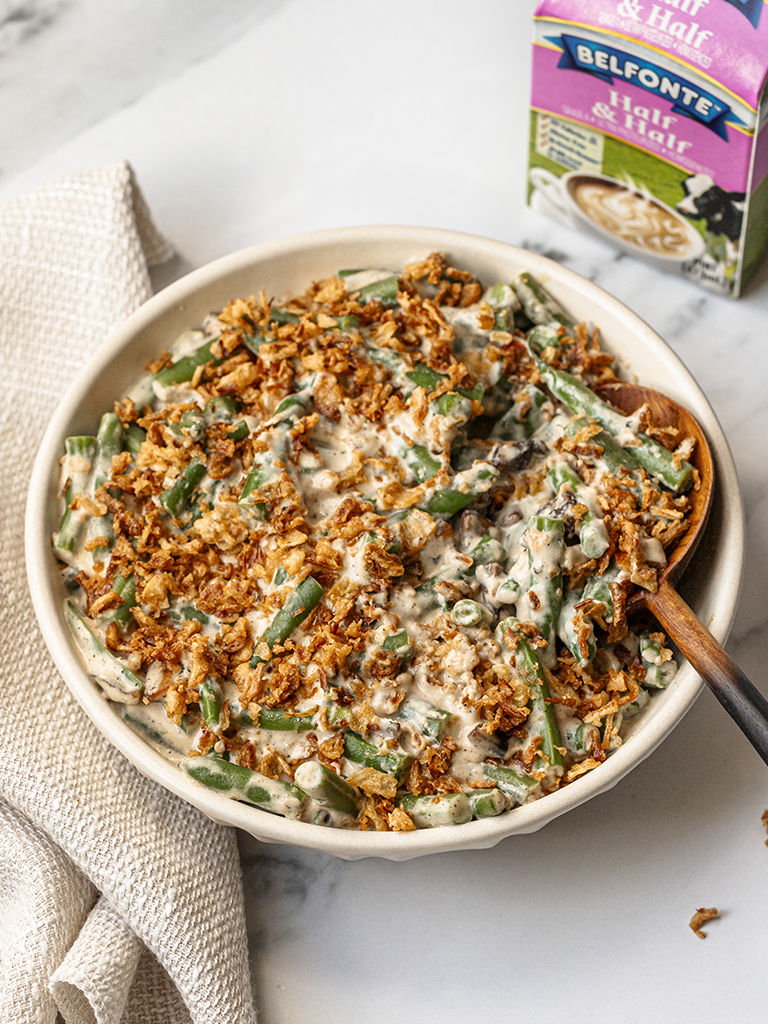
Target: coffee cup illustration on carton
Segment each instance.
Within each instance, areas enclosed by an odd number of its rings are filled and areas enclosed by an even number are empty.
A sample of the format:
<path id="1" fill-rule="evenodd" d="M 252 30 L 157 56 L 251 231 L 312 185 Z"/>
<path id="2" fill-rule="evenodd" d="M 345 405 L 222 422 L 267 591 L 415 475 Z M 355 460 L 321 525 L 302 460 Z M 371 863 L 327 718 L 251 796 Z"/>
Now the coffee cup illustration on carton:
<path id="1" fill-rule="evenodd" d="M 539 197 L 531 196 L 531 206 L 556 217 L 575 227 L 580 227 L 617 243 L 657 263 L 689 261 L 701 256 L 705 249 L 703 236 L 682 213 L 671 208 L 631 181 L 621 181 L 602 175 L 569 172 L 560 178 L 541 168 L 533 168 L 530 173 L 532 186 L 546 197 L 546 207 Z"/>
<path id="2" fill-rule="evenodd" d="M 527 199 L 533 208 L 723 294 L 736 297 L 759 264 L 768 242 L 768 108 L 763 96 L 768 57 L 768 3 L 737 0 L 543 0 L 535 16 L 530 163 Z"/>

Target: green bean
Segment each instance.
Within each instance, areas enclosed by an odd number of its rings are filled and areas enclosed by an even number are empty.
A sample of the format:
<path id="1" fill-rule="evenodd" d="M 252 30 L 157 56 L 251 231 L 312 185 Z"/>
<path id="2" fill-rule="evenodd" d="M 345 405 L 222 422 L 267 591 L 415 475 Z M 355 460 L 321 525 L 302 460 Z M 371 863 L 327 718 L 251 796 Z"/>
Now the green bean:
<path id="1" fill-rule="evenodd" d="M 87 658 L 89 671 L 94 675 L 108 692 L 111 699 L 121 703 L 138 703 L 144 688 L 143 680 L 124 665 L 89 628 L 84 618 L 71 602 L 67 600 L 65 615 L 69 626 L 86 658 L 89 653 L 96 656 L 98 660 Z"/>
<path id="2" fill-rule="evenodd" d="M 451 611 L 451 619 L 458 625 L 469 627 L 476 627 L 482 625 L 486 618 L 483 608 L 475 601 L 468 599 L 463 599 L 456 602 Z"/>
<path id="3" fill-rule="evenodd" d="M 97 446 L 93 469 L 93 488 L 94 492 L 106 482 L 112 476 L 112 458 L 121 452 L 123 443 L 123 426 L 118 416 L 114 413 L 105 413 L 101 418 L 96 440 Z"/>
<path id="4" fill-rule="evenodd" d="M 453 717 L 451 713 L 416 696 L 411 696 L 401 703 L 398 712 L 398 719 L 413 722 L 424 736 L 437 742 L 441 740 L 449 721 Z"/>
<path id="5" fill-rule="evenodd" d="M 423 363 L 419 363 L 412 369 L 405 372 L 405 377 L 415 385 L 429 391 L 433 390 L 443 381 L 447 379 L 445 375 Z"/>
<path id="6" fill-rule="evenodd" d="M 547 475 L 548 481 L 556 495 L 565 484 L 575 495 L 577 491 L 581 486 L 581 481 L 574 471 L 566 463 L 560 462 L 550 468 Z"/>
<path id="7" fill-rule="evenodd" d="M 496 424 L 491 435 L 505 441 L 517 441 L 529 439 L 543 422 L 542 409 L 547 399 L 543 391 L 532 384 L 521 389 L 513 404 L 501 417 Z"/>
<path id="8" fill-rule="evenodd" d="M 483 399 L 485 392 L 485 386 L 478 380 L 471 389 L 462 388 L 460 387 L 456 389 L 456 392 L 463 397 L 472 401 L 481 402 Z"/>
<path id="9" fill-rule="evenodd" d="M 399 291 L 399 278 L 396 274 L 368 284 L 359 289 L 358 301 L 363 305 L 373 301 L 378 301 L 387 306 L 395 306 L 397 302 L 397 295 Z"/>
<path id="10" fill-rule="evenodd" d="M 368 343 L 367 350 L 372 360 L 382 365 L 393 374 L 394 382 L 407 393 L 413 390 L 410 385 L 432 391 L 440 384 L 449 379 L 447 375 L 433 369 L 422 362 L 408 370 L 400 354 L 388 349 L 381 349 Z M 431 412 L 451 418 L 457 422 L 465 422 L 469 419 L 472 409 L 472 401 L 481 401 L 484 393 L 484 386 L 478 381 L 471 389 L 457 388 L 453 391 L 445 393 L 430 401 Z"/>
<path id="11" fill-rule="evenodd" d="M 344 752 L 346 758 L 353 762 L 374 768 L 382 773 L 394 775 L 399 781 L 413 761 L 411 756 L 402 751 L 394 750 L 382 752 L 373 744 L 367 741 L 359 734 L 351 730 L 345 730 L 343 734 Z"/>
<path id="12" fill-rule="evenodd" d="M 304 621 L 320 600 L 324 592 L 323 588 L 311 575 L 297 585 L 295 592 L 291 595 L 283 606 L 275 615 L 271 623 L 261 636 L 261 640 L 265 642 L 271 647 L 277 643 L 283 643 L 296 627 Z"/>
<path id="13" fill-rule="evenodd" d="M 635 700 L 627 704 L 621 706 L 621 713 L 624 720 L 628 720 L 638 715 L 641 711 L 645 709 L 650 701 L 650 695 L 647 689 L 641 687 Z"/>
<path id="14" fill-rule="evenodd" d="M 546 757 L 550 766 L 559 767 L 563 765 L 562 741 L 556 715 L 553 706 L 550 702 L 550 693 L 542 660 L 526 638 L 519 633 L 517 619 L 509 618 L 501 622 L 497 630 L 497 637 L 504 646 L 512 652 L 515 666 L 531 691 L 530 712 L 527 722 L 528 735 L 534 737 L 540 735 L 542 739 L 541 750 Z M 515 642 L 511 647 L 507 640 L 509 630 L 514 634 Z"/>
<path id="15" fill-rule="evenodd" d="M 132 729 L 143 734 L 146 739 L 159 746 L 175 753 L 185 753 L 182 742 L 175 743 L 172 738 L 149 720 L 140 712 L 133 712 L 134 705 L 121 705 L 119 713 L 123 721 L 127 722 Z M 162 710 L 163 718 L 166 715 Z"/>
<path id="16" fill-rule="evenodd" d="M 225 430 L 225 436 L 237 443 L 244 441 L 250 435 L 250 428 L 245 420 L 241 420 Z"/>
<path id="17" fill-rule="evenodd" d="M 541 750 L 552 767 L 558 767 L 563 765 L 562 740 L 554 708 L 549 702 L 549 689 L 541 660 L 534 649 L 525 641 L 518 647 L 517 664 L 532 690 L 531 713 L 526 723 L 530 735 L 541 735 L 543 740 Z"/>
<path id="18" fill-rule="evenodd" d="M 382 643 L 382 649 L 392 651 L 406 651 L 411 649 L 411 642 L 408 634 L 406 630 L 401 630 L 396 633 L 390 634 Z"/>
<path id="19" fill-rule="evenodd" d="M 275 464 L 279 461 L 284 464 L 288 454 L 289 446 L 288 429 L 285 424 L 281 424 L 273 434 L 271 447 L 263 452 L 257 452 L 254 456 L 250 471 L 243 485 L 239 499 L 240 505 L 249 505 L 256 514 L 261 518 L 266 514 L 266 505 L 261 502 L 252 502 L 251 494 L 273 479 L 280 470 Z"/>
<path id="20" fill-rule="evenodd" d="M 448 392 L 439 396 L 430 403 L 431 409 L 436 413 L 442 416 L 453 420 L 457 423 L 464 423 L 469 420 L 472 410 L 472 403 L 470 398 L 460 395 L 456 392 Z M 482 386 L 479 395 L 482 400 Z"/>
<path id="21" fill-rule="evenodd" d="M 506 577 L 499 585 L 496 591 L 495 598 L 498 603 L 504 605 L 517 603 L 516 602 L 522 590 L 522 585 L 516 574 L 516 566 L 513 566 L 509 571 Z"/>
<path id="22" fill-rule="evenodd" d="M 441 607 L 447 612 L 447 605 L 446 598 L 438 587 L 440 583 L 459 583 L 463 586 L 466 573 L 458 562 L 449 562 L 442 567 L 440 571 L 422 581 L 415 588 L 416 593 L 429 596 L 433 599 L 429 607 Z"/>
<path id="23" fill-rule="evenodd" d="M 482 772 L 484 777 L 496 783 L 497 787 L 517 804 L 523 804 L 540 789 L 540 782 L 525 773 L 525 772 L 501 765 L 492 765 L 487 763 L 482 766 Z"/>
<path id="24" fill-rule="evenodd" d="M 569 329 L 575 327 L 576 321 L 568 314 L 562 308 L 550 294 L 528 272 L 523 272 L 515 280 L 512 285 L 519 299 L 528 318 L 536 325 L 556 322 Z"/>
<path id="25" fill-rule="evenodd" d="M 313 382 L 297 391 L 289 394 L 279 402 L 270 420 L 271 425 L 286 423 L 293 425 L 296 421 L 306 411 L 306 406 L 312 395 L 315 381 L 313 377 Z"/>
<path id="26" fill-rule="evenodd" d="M 88 543 L 94 540 L 99 540 L 99 546 L 92 549 L 92 555 L 95 562 L 105 559 L 114 545 L 115 537 L 113 526 L 113 520 L 111 514 L 99 517 L 93 516 L 88 522 L 85 536 Z"/>
<path id="27" fill-rule="evenodd" d="M 61 576 L 67 592 L 73 593 L 79 589 L 80 585 L 77 578 L 79 571 L 75 566 L 68 565 L 61 568 Z"/>
<path id="28" fill-rule="evenodd" d="M 266 427 L 272 431 L 272 445 L 265 451 L 256 453 L 250 470 L 243 485 L 239 499 L 240 505 L 249 505 L 260 516 L 264 516 L 265 508 L 264 503 L 253 503 L 251 497 L 252 493 L 274 478 L 279 472 L 275 464 L 278 460 L 284 463 L 288 456 L 290 441 L 290 431 L 298 420 L 303 415 L 312 392 L 311 386 L 289 395 L 280 402 Z"/>
<path id="29" fill-rule="evenodd" d="M 405 371 L 405 377 L 418 387 L 422 387 L 428 391 L 436 389 L 438 385 L 449 379 L 447 375 L 435 370 L 423 363 L 419 363 L 413 369 Z M 433 404 L 437 405 L 450 394 L 455 394 L 466 399 L 481 401 L 483 394 L 483 386 L 478 382 L 471 389 L 457 388 L 455 392 L 450 392 L 436 398 Z M 438 410 L 444 415 L 448 415 L 448 412 L 443 412 L 440 406 Z"/>
<path id="30" fill-rule="evenodd" d="M 564 554 L 564 525 L 562 520 L 540 516 L 530 516 L 523 541 L 528 551 L 529 569 L 528 583 L 521 602 L 518 606 L 518 615 L 533 622 L 546 642 L 546 647 L 541 655 L 542 662 L 550 669 L 557 663 L 556 642 L 558 620 L 562 603 L 563 588 L 562 565 Z"/>
<path id="31" fill-rule="evenodd" d="M 447 604 L 445 599 L 441 593 L 437 590 L 437 584 L 444 582 L 451 582 L 457 578 L 457 574 L 450 572 L 446 574 L 437 574 L 424 580 L 415 587 L 415 592 L 423 598 L 422 604 L 424 605 L 420 610 L 424 613 L 434 608 L 441 608 L 447 611 Z"/>
<path id="32" fill-rule="evenodd" d="M 351 315 L 347 315 L 336 319 L 337 319 L 338 329 L 345 333 L 351 333 L 351 331 L 359 329 L 359 321 L 358 317 Z"/>
<path id="33" fill-rule="evenodd" d="M 620 567 L 612 560 L 603 575 L 592 575 L 585 585 L 582 594 L 582 599 L 602 603 L 605 609 L 603 617 L 609 625 L 613 620 L 614 606 L 614 598 L 611 585 L 616 583 L 621 572 Z"/>
<path id="34" fill-rule="evenodd" d="M 398 800 L 398 806 L 410 815 L 418 828 L 449 826 L 464 824 L 472 819 L 472 809 L 468 796 L 464 793 L 452 793 L 434 796 L 415 796 L 410 794 L 402 797 Z"/>
<path id="35" fill-rule="evenodd" d="M 620 412 L 601 400 L 591 389 L 567 372 L 553 368 L 541 360 L 536 360 L 537 365 L 545 382 L 554 395 L 574 413 L 593 419 L 614 437 L 626 429 L 628 419 Z M 667 487 L 676 492 L 688 490 L 693 482 L 693 465 L 683 460 L 678 465 L 672 452 L 645 433 L 636 433 L 639 444 L 630 447 L 631 454 L 650 476 L 657 478 Z"/>
<path id="36" fill-rule="evenodd" d="M 639 646 L 641 657 L 646 673 L 643 683 L 644 688 L 658 689 L 666 688 L 675 676 L 677 671 L 677 664 L 672 658 L 662 662 L 662 644 L 648 632 L 644 632 L 639 639 Z"/>
<path id="37" fill-rule="evenodd" d="M 589 443 L 603 448 L 602 454 L 595 459 L 595 463 L 602 463 L 605 467 L 620 483 L 623 479 L 626 472 L 632 476 L 633 483 L 637 486 L 638 482 L 635 475 L 641 466 L 632 453 L 635 449 L 626 449 L 620 446 L 612 436 L 603 429 L 591 437 Z M 570 421 L 565 428 L 566 436 L 573 437 L 586 427 L 590 427 L 590 420 L 584 417 L 579 417 Z"/>
<path id="38" fill-rule="evenodd" d="M 206 473 L 206 465 L 200 460 L 195 457 L 185 468 L 172 487 L 162 492 L 159 499 L 162 505 L 171 516 L 177 517 L 189 507 L 191 497 Z"/>
<path id="39" fill-rule="evenodd" d="M 492 323 L 488 325 L 485 315 L 483 327 L 479 322 L 482 313 L 487 314 L 488 310 L 481 310 L 480 304 L 472 304 L 466 307 L 455 307 L 450 314 L 450 322 L 454 332 L 453 348 L 456 355 L 460 355 L 472 350 L 481 351 L 488 343 L 493 332 L 503 331 L 511 334 L 515 328 L 515 309 L 519 307 L 519 302 L 509 286 L 499 285 L 498 288 L 505 288 L 513 297 L 516 307 L 509 305 L 497 305 L 491 302 Z M 490 293 L 493 289 L 488 289 L 483 298 Z"/>
<path id="40" fill-rule="evenodd" d="M 270 649 L 276 644 L 282 644 L 299 625 L 304 621 L 319 602 L 324 592 L 323 588 L 311 575 L 300 582 L 281 608 L 277 611 L 270 624 L 261 636 L 259 641 L 266 643 Z M 266 661 L 255 653 L 250 664 L 254 667 Z"/>
<path id="41" fill-rule="evenodd" d="M 96 438 L 96 453 L 93 460 L 93 468 L 88 486 L 88 495 L 93 498 L 97 489 L 112 477 L 112 459 L 123 451 L 123 425 L 116 413 L 104 413 L 99 423 Z M 115 544 L 115 533 L 112 514 L 100 516 L 92 516 L 88 521 L 85 534 L 87 542 L 99 540 L 100 544 L 99 548 L 91 548 L 94 561 L 103 558 Z"/>
<path id="42" fill-rule="evenodd" d="M 123 437 L 123 426 L 118 416 L 114 413 L 105 413 L 101 418 L 96 440 L 96 450 L 88 491 L 91 497 L 112 477 L 112 459 L 122 451 Z M 106 516 L 93 516 L 88 523 L 86 536 L 89 541 L 98 538 L 106 539 L 106 544 L 92 551 L 94 559 L 102 558 L 113 545 L 115 539 L 111 514 Z"/>
<path id="43" fill-rule="evenodd" d="M 599 730 L 593 725 L 582 721 L 572 716 L 567 722 L 562 731 L 563 741 L 570 754 L 580 757 L 588 754 L 595 743 L 599 743 Z"/>
<path id="44" fill-rule="evenodd" d="M 168 613 L 169 617 L 176 623 L 192 619 L 199 621 L 206 626 L 211 620 L 209 615 L 202 611 L 191 605 L 183 605 L 169 608 Z"/>
<path id="45" fill-rule="evenodd" d="M 606 526 L 603 519 L 594 515 L 588 508 L 581 518 L 577 527 L 577 531 L 583 552 L 588 559 L 598 559 L 607 551 L 610 543 Z M 550 485 L 557 495 L 564 485 L 570 489 L 577 501 L 588 507 L 588 502 L 580 479 L 565 463 L 561 462 L 551 468 L 547 474 Z"/>
<path id="46" fill-rule="evenodd" d="M 270 307 L 269 320 L 270 325 L 275 324 L 278 326 L 284 326 L 288 324 L 294 324 L 299 323 L 301 318 L 297 315 L 286 310 Z"/>
<path id="47" fill-rule="evenodd" d="M 469 553 L 473 560 L 474 566 L 483 565 L 487 565 L 491 563 L 505 563 L 507 559 L 507 554 L 502 544 L 497 540 L 489 535 L 484 535 L 479 542 Z"/>
<path id="48" fill-rule="evenodd" d="M 401 357 L 394 350 L 378 348 L 369 342 L 366 347 L 369 355 L 372 361 L 383 366 L 394 374 L 398 374 L 404 371 L 405 365 Z"/>
<path id="49" fill-rule="evenodd" d="M 54 542 L 55 547 L 63 551 L 73 552 L 84 523 L 83 516 L 70 507 L 76 498 L 86 495 L 97 449 L 96 437 L 88 436 L 73 436 L 65 439 L 65 450 L 69 463 L 69 481 L 65 495 L 65 507 Z"/>
<path id="50" fill-rule="evenodd" d="M 243 345 L 253 355 L 257 357 L 260 349 L 267 341 L 267 337 L 259 333 L 259 330 L 254 325 L 252 333 L 243 332 L 241 336 Z"/>
<path id="51" fill-rule="evenodd" d="M 561 348 L 563 337 L 562 328 L 551 323 L 534 326 L 526 336 L 526 345 L 532 353 L 539 355 L 547 349 L 551 347 L 557 349 Z"/>
<path id="52" fill-rule="evenodd" d="M 403 541 L 398 538 L 393 538 L 385 544 L 385 550 L 390 553 L 395 554 L 399 554 L 403 548 Z"/>
<path id="53" fill-rule="evenodd" d="M 501 282 L 488 287 L 482 295 L 482 299 L 490 304 L 495 310 L 504 309 L 517 310 L 521 308 L 520 300 L 511 285 Z"/>
<path id="54" fill-rule="evenodd" d="M 468 470 L 456 475 L 453 487 L 438 489 L 429 496 L 423 508 L 431 514 L 449 517 L 464 509 L 482 493 L 490 489 L 498 476 L 498 470 L 486 462 L 477 462 Z M 469 485 L 466 491 L 460 489 L 459 483 L 465 483 Z"/>
<path id="55" fill-rule="evenodd" d="M 124 432 L 123 439 L 123 443 L 125 450 L 135 457 L 141 449 L 142 445 L 146 439 L 146 432 L 136 424 L 132 422 Z"/>
<path id="56" fill-rule="evenodd" d="M 246 724 L 252 724 L 266 730 L 303 732 L 317 727 L 318 722 L 317 715 L 313 713 L 302 713 L 282 708 L 273 708 L 261 704 L 255 722 L 248 709 L 242 709 L 240 716 L 242 721 Z"/>
<path id="57" fill-rule="evenodd" d="M 350 714 L 349 706 L 330 703 L 323 706 L 325 720 L 329 727 L 333 727 L 338 726 L 345 727 L 349 725 L 348 717 Z M 343 692 L 348 695 L 348 690 Z"/>
<path id="58" fill-rule="evenodd" d="M 207 756 L 183 758 L 179 763 L 179 767 L 195 780 L 209 788 L 226 793 L 237 799 L 241 799 L 277 814 L 294 819 L 299 818 L 306 802 L 306 794 L 297 786 L 271 778 L 219 757 Z"/>
<path id="59" fill-rule="evenodd" d="M 396 652 L 398 656 L 398 672 L 411 660 L 413 654 L 413 647 L 411 639 L 406 630 L 401 630 L 386 637 L 381 645 L 383 650 Z"/>
<path id="60" fill-rule="evenodd" d="M 112 583 L 112 589 L 121 596 L 122 604 L 114 611 L 103 618 L 105 628 L 111 622 L 116 622 L 125 632 L 134 625 L 134 620 L 131 610 L 137 603 L 135 575 L 125 576 L 117 574 Z"/>
<path id="61" fill-rule="evenodd" d="M 443 463 L 434 457 L 425 446 L 416 444 L 409 448 L 404 448 L 401 454 L 401 458 L 418 483 L 423 483 L 432 478 L 443 468 Z"/>
<path id="62" fill-rule="evenodd" d="M 198 693 L 200 708 L 203 719 L 209 731 L 217 735 L 221 734 L 221 715 L 223 704 L 223 699 L 221 689 L 216 680 L 210 676 L 200 685 Z"/>
<path id="63" fill-rule="evenodd" d="M 431 496 L 424 509 L 432 514 L 450 517 L 467 507 L 475 498 L 476 494 L 460 492 L 454 489 L 440 489 Z"/>
<path id="64" fill-rule="evenodd" d="M 191 380 L 197 368 L 210 362 L 217 366 L 223 359 L 216 359 L 212 356 L 211 347 L 216 339 L 212 339 L 188 355 L 183 356 L 174 363 L 156 373 L 152 379 L 154 384 L 164 388 L 183 383 Z"/>
<path id="65" fill-rule="evenodd" d="M 468 599 L 462 599 L 455 603 L 451 611 L 451 618 L 458 625 L 473 628 L 489 623 L 491 619 L 490 613 L 475 601 Z"/>
<path id="66" fill-rule="evenodd" d="M 296 784 L 311 797 L 325 806 L 354 817 L 357 816 L 359 810 L 357 789 L 331 769 L 316 761 L 305 761 L 297 768 L 294 776 Z"/>
<path id="67" fill-rule="evenodd" d="M 490 789 L 475 789 L 466 792 L 474 818 L 496 817 L 507 809 L 508 803 L 504 793 L 498 788 Z"/>
<path id="68" fill-rule="evenodd" d="M 232 396 L 224 394 L 215 396 L 208 400 L 202 412 L 207 423 L 220 422 L 233 422 L 236 415 L 240 412 L 241 408 L 240 402 Z"/>
<path id="69" fill-rule="evenodd" d="M 204 437 L 206 428 L 206 420 L 202 411 L 197 408 L 192 409 L 188 409 L 183 412 L 177 425 L 179 432 L 178 436 L 182 439 L 187 438 L 195 442 L 199 441 Z"/>
<path id="70" fill-rule="evenodd" d="M 516 310 L 511 307 L 493 307 L 494 319 L 494 331 L 502 331 L 510 334 L 514 332 L 516 325 Z"/>

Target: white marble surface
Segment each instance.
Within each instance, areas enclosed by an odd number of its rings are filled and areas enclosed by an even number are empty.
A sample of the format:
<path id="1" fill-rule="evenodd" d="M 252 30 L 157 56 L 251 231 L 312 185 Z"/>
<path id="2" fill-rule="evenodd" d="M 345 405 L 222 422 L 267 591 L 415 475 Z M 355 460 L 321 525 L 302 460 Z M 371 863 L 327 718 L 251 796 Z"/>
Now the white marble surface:
<path id="1" fill-rule="evenodd" d="M 488 235 L 552 255 L 620 297 L 666 338 L 692 370 L 717 412 L 733 450 L 747 508 L 747 565 L 742 596 L 728 649 L 755 682 L 768 691 L 768 496 L 768 270 L 738 304 L 710 295 L 542 218 L 523 207 L 532 0 L 391 0 L 387 5 L 340 0 L 228 0 L 216 4 L 189 0 L 7 0 L 0 4 L 0 201 L 46 180 L 123 157 L 131 159 L 158 223 L 182 255 L 161 279 L 253 242 L 321 227 L 363 223 L 420 223 Z M 680 726 L 653 756 L 613 790 L 531 836 L 511 838 L 492 851 L 439 856 L 402 864 L 339 861 L 309 852 L 242 841 L 254 986 L 263 1024 L 428 1021 L 447 1024 L 516 1019 L 648 1022 L 763 1020 L 768 852 L 760 816 L 768 804 L 768 771 L 706 692 Z M 702 942 L 686 926 L 695 907 L 717 905 L 722 913 Z"/>

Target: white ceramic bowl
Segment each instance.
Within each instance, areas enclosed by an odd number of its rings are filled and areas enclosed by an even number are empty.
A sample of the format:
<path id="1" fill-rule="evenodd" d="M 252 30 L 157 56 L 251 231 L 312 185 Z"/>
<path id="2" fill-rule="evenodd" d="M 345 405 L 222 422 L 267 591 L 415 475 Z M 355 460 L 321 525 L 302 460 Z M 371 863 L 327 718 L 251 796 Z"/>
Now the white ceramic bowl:
<path id="1" fill-rule="evenodd" d="M 304 290 L 306 284 L 349 266 L 397 267 L 435 251 L 444 251 L 455 265 L 473 271 L 485 284 L 511 279 L 522 270 L 530 270 L 572 313 L 600 327 L 606 345 L 642 383 L 665 392 L 692 410 L 709 436 L 716 459 L 718 486 L 709 528 L 682 588 L 688 601 L 717 639 L 724 643 L 735 611 L 743 566 L 743 512 L 734 466 L 725 438 L 709 404 L 687 370 L 662 339 L 625 306 L 586 279 L 541 256 L 499 242 L 447 231 L 407 227 L 366 227 L 323 231 L 261 244 L 224 257 L 186 276 L 151 299 L 107 339 L 70 387 L 49 426 L 36 459 L 29 495 L 26 530 L 29 585 L 45 641 L 67 684 L 97 727 L 139 770 L 219 822 L 240 827 L 261 840 L 315 848 L 350 860 L 373 855 L 399 860 L 442 851 L 489 847 L 510 834 L 530 832 L 614 785 L 654 750 L 686 713 L 703 685 L 686 663 L 669 689 L 655 696 L 648 710 L 632 723 L 626 742 L 604 764 L 560 791 L 495 818 L 474 821 L 460 826 L 396 833 L 345 831 L 287 820 L 209 790 L 193 781 L 150 747 L 120 719 L 87 674 L 63 616 L 64 591 L 50 540 L 57 525 L 59 462 L 66 435 L 94 432 L 99 418 L 157 354 L 185 330 L 199 325 L 208 312 L 220 309 L 229 299 L 263 290 L 274 297 Z"/>

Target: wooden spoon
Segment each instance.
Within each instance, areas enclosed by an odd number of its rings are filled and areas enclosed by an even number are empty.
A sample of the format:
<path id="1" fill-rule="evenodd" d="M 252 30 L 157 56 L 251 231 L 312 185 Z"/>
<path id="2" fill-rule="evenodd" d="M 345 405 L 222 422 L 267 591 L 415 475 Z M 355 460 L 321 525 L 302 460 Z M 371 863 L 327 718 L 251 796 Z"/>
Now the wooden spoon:
<path id="1" fill-rule="evenodd" d="M 614 382 L 595 389 L 601 398 L 628 415 L 646 403 L 652 419 L 658 426 L 671 426 L 696 439 L 696 446 L 689 460 L 698 470 L 700 477 L 698 489 L 688 492 L 692 507 L 687 530 L 667 554 L 668 564 L 660 574 L 656 593 L 638 589 L 628 600 L 627 609 L 645 607 L 650 611 L 689 662 L 706 683 L 768 765 L 768 702 L 712 636 L 675 589 L 677 580 L 692 557 L 706 525 L 715 485 L 713 458 L 707 439 L 697 421 L 690 412 L 668 397 L 651 389 L 623 382 Z"/>

